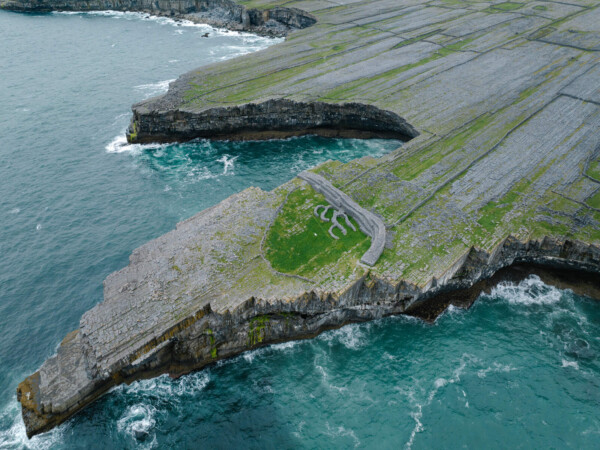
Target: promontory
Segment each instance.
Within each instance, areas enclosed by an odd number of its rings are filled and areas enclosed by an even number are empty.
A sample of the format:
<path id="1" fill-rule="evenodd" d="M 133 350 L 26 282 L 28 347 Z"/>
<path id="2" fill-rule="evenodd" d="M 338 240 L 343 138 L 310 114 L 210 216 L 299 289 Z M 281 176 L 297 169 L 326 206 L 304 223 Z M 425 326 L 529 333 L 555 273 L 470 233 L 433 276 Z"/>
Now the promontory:
<path id="1" fill-rule="evenodd" d="M 158 0 L 0 0 L 0 8 L 24 11 L 119 9 L 166 15 L 287 38 L 266 50 L 189 72 L 171 84 L 167 94 L 135 105 L 127 139 L 133 143 L 182 141 L 196 139 L 270 139 L 306 134 L 340 137 L 403 139 L 406 144 L 380 159 L 365 157 L 345 164 L 329 160 L 270 192 L 251 187 L 177 225 L 176 229 L 133 251 L 128 266 L 106 277 L 103 301 L 82 316 L 78 329 L 67 335 L 54 355 L 17 387 L 28 436 L 53 428 L 120 383 L 167 373 L 176 376 L 268 343 L 315 336 L 324 330 L 393 314 L 413 314 L 431 320 L 450 303 L 467 307 L 482 289 L 509 273 L 539 273 L 546 281 L 600 298 L 600 3 L 595 0 L 536 1 L 422 0 Z"/>

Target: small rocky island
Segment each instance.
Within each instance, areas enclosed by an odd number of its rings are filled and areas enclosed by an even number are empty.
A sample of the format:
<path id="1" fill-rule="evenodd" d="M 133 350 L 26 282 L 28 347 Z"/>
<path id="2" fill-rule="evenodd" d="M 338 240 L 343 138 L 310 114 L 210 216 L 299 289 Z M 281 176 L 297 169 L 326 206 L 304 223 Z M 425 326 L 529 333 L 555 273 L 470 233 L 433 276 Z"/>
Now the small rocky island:
<path id="1" fill-rule="evenodd" d="M 177 376 L 260 345 L 315 336 L 324 330 L 394 314 L 413 314 L 431 321 L 450 304 L 468 307 L 480 291 L 503 277 L 539 273 L 547 281 L 600 299 L 600 7 L 595 0 L 544 1 L 412 0 L 243 0 L 173 1 L 91 0 L 0 0 L 1 8 L 23 11 L 112 9 L 146 11 L 267 34 L 287 35 L 285 42 L 257 53 L 192 71 L 171 84 L 168 94 L 134 105 L 128 136 L 130 142 L 164 142 L 197 139 L 265 139 L 312 133 L 327 136 L 403 138 L 408 143 L 381 159 L 367 157 L 344 164 L 331 160 L 270 192 L 251 187 L 177 225 L 175 230 L 133 251 L 128 267 L 109 275 L 104 284 L 104 301 L 82 316 L 79 328 L 66 336 L 55 355 L 17 387 L 28 436 L 52 429 L 116 385 L 165 373 Z"/>

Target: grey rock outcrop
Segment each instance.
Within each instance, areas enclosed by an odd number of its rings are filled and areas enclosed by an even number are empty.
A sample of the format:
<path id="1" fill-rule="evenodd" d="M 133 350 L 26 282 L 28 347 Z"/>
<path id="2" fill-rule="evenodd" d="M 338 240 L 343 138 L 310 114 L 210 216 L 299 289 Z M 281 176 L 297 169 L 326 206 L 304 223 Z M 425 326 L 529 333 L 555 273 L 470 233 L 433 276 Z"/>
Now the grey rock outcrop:
<path id="1" fill-rule="evenodd" d="M 356 232 L 356 229 L 349 219 L 346 214 L 334 209 L 331 220 L 326 217 L 326 213 L 333 207 L 330 206 L 318 205 L 314 210 L 314 215 L 319 218 L 323 221 L 327 222 L 331 221 L 332 224 L 328 231 L 328 232 L 332 238 L 337 240 L 340 238 L 333 233 L 334 229 L 339 229 L 344 236 L 347 235 L 347 231 L 343 225 L 339 223 L 338 218 L 340 217 L 344 218 L 346 226 L 352 230 Z M 323 212 L 319 215 L 317 211 L 323 207 Z"/>
<path id="2" fill-rule="evenodd" d="M 54 427 L 116 385 L 165 373 L 178 375 L 259 346 L 288 340 L 314 337 L 324 330 L 350 323 L 377 319 L 388 315 L 413 312 L 422 317 L 433 318 L 447 307 L 451 298 L 470 298 L 471 303 L 484 285 L 477 284 L 491 277 L 500 270 L 516 264 L 533 264 L 543 267 L 600 275 L 600 248 L 575 241 L 553 239 L 525 242 L 509 237 L 490 254 L 472 249 L 441 277 L 422 287 L 380 279 L 367 274 L 337 294 L 315 291 L 308 288 L 301 294 L 286 300 L 271 301 L 252 297 L 231 309 L 216 309 L 209 303 L 173 327 L 166 327 L 157 321 L 147 332 L 146 341 L 131 342 L 123 337 L 114 336 L 112 352 L 123 355 L 107 366 L 94 336 L 99 330 L 90 333 L 82 318 L 82 328 L 68 335 L 59 348 L 57 354 L 18 386 L 18 398 L 22 405 L 27 434 L 31 436 Z M 126 323 L 129 318 L 135 320 L 135 313 L 122 314 L 117 305 L 101 304 L 86 314 L 87 319 L 96 315 L 99 307 L 109 307 L 112 320 Z M 108 289 L 126 290 L 131 283 L 140 283 L 144 273 L 138 273 L 139 278 L 123 285 L 116 284 Z M 145 296 L 133 295 L 131 309 L 137 308 L 135 302 L 145 301 Z M 155 307 L 165 303 L 166 298 L 155 297 L 152 301 Z M 440 308 L 432 312 L 427 311 L 429 305 Z M 464 299 L 460 306 L 469 306 Z M 195 222 L 205 222 L 199 216 Z M 599 285 L 596 292 L 600 295 Z"/>
<path id="3" fill-rule="evenodd" d="M 316 23 L 316 18 L 309 13 L 296 8 L 291 8 L 278 6 L 270 9 L 250 9 L 231 0 L 89 0 L 3 0 L 0 4 L 1 9 L 24 12 L 79 11 L 91 11 L 108 10 L 141 12 L 184 19 L 238 31 L 247 31 L 260 34 L 274 36 L 285 36 L 291 30 L 308 27 Z"/>

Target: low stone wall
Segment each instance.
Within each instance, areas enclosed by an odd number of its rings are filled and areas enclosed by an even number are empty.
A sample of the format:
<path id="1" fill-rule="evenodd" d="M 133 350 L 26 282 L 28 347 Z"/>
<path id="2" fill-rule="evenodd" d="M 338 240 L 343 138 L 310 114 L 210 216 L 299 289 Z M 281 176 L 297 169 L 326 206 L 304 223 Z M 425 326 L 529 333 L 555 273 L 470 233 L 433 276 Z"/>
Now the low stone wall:
<path id="1" fill-rule="evenodd" d="M 363 208 L 359 205 L 347 195 L 335 187 L 323 177 L 317 174 L 308 171 L 304 171 L 297 176 L 306 181 L 318 192 L 325 196 L 326 200 L 333 205 L 335 209 L 339 210 L 354 218 L 363 232 L 371 237 L 371 245 L 367 252 L 361 258 L 361 263 L 371 266 L 375 265 L 384 249 L 386 234 L 385 225 L 379 217 Z"/>

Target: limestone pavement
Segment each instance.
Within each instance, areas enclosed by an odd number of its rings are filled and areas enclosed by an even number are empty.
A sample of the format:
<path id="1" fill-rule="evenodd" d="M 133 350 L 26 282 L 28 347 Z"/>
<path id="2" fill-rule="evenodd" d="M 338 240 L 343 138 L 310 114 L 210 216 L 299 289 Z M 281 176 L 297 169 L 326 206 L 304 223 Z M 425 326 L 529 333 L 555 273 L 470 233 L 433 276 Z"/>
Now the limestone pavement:
<path id="1" fill-rule="evenodd" d="M 268 193 L 251 187 L 177 225 L 177 229 L 135 250 L 127 267 L 105 280 L 104 301 L 83 316 L 79 330 L 66 338 L 56 354 L 18 388 L 30 435 L 61 422 L 114 384 L 165 371 L 189 370 L 234 353 L 280 339 L 309 336 L 329 326 L 402 312 L 440 292 L 469 287 L 514 261 L 568 267 L 600 274 L 600 7 L 595 0 L 542 1 L 400 0 L 314 0 L 292 1 L 250 0 L 237 3 L 260 11 L 283 5 L 309 12 L 316 24 L 290 33 L 285 42 L 258 53 L 192 71 L 175 81 L 166 95 L 135 105 L 129 140 L 149 141 L 203 137 L 266 138 L 313 132 L 333 136 L 353 135 L 413 138 L 399 149 L 380 159 L 367 157 L 344 164 L 332 160 Z M 312 211 L 320 204 L 336 206 L 330 190 L 318 188 L 329 185 L 373 219 L 372 225 L 359 224 L 365 238 L 342 236 L 334 249 L 316 246 L 306 236 L 320 237 Z M 289 264 L 281 250 L 291 255 L 311 255 L 302 261 Z M 372 254 L 364 257 L 364 239 L 370 239 Z"/>

